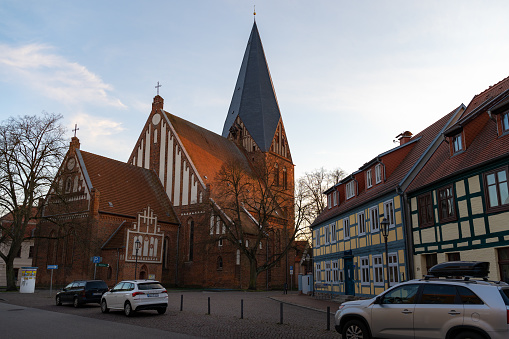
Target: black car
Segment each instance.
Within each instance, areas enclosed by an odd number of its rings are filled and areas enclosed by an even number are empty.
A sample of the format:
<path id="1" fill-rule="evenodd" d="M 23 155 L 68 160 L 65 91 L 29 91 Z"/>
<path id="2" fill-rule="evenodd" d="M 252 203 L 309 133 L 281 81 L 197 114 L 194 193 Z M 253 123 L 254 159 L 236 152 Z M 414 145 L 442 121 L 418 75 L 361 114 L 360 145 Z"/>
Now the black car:
<path id="1" fill-rule="evenodd" d="M 72 303 L 76 308 L 83 304 L 88 303 L 100 303 L 102 295 L 108 290 L 107 284 L 102 280 L 82 280 L 78 281 L 74 281 L 69 284 L 56 294 L 56 305 L 60 305 L 63 303 Z"/>

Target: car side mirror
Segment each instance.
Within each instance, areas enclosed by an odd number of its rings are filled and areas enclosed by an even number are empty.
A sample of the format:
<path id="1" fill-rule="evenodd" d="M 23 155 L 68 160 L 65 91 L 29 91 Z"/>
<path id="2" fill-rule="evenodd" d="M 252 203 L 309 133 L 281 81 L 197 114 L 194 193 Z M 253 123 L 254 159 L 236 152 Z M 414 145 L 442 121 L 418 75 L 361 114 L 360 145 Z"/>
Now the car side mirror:
<path id="1" fill-rule="evenodd" d="M 378 296 L 377 296 L 374 303 L 377 304 L 382 304 L 382 297 Z"/>

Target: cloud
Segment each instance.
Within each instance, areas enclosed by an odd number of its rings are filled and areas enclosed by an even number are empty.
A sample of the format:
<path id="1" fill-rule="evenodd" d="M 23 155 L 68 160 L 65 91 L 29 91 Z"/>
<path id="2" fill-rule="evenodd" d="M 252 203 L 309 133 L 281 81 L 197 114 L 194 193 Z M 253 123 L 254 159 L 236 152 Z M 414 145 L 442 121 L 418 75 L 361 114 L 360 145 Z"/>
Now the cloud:
<path id="1" fill-rule="evenodd" d="M 112 86 L 103 82 L 101 78 L 88 70 L 85 66 L 72 62 L 61 56 L 51 53 L 51 47 L 43 44 L 31 44 L 15 47 L 0 43 L 0 71 L 7 76 L 11 82 L 16 81 L 33 88 L 51 99 L 70 104 L 94 102 L 103 105 L 121 108 L 127 107 L 120 100 L 109 95 L 108 92 L 113 90 Z"/>

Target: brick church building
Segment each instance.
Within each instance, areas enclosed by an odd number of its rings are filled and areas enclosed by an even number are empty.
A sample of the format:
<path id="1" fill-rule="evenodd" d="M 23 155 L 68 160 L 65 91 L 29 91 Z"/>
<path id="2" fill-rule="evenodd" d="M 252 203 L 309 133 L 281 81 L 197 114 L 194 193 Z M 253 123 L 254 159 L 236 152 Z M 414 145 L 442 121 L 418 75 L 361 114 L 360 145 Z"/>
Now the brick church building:
<path id="1" fill-rule="evenodd" d="M 36 248 L 36 266 L 60 265 L 53 275 L 59 285 L 75 279 L 98 277 L 111 285 L 120 280 L 134 278 L 135 268 L 139 278 L 155 278 L 169 285 L 226 288 L 248 288 L 251 269 L 247 254 L 254 253 L 258 266 L 268 265 L 269 269 L 261 272 L 257 279 L 257 288 L 279 288 L 290 282 L 289 271 L 295 260 L 296 250 L 283 250 L 290 247 L 293 228 L 294 168 L 283 123 L 257 27 L 254 22 L 221 136 L 164 110 L 164 99 L 158 95 L 154 98 L 151 111 L 128 161 L 124 163 L 82 151 L 77 137 L 72 139 L 69 151 L 55 180 L 55 185 L 46 200 Z M 261 163 L 283 199 L 277 197 L 277 206 L 266 221 L 270 227 L 262 227 L 254 209 L 242 206 L 242 211 L 236 216 L 229 212 L 224 204 L 225 198 L 217 178 L 226 165 L 233 163 L 241 167 L 252 177 Z M 235 221 L 242 219 L 242 231 L 233 242 L 229 234 Z M 38 284 L 48 285 L 49 270 L 43 269 L 38 272 Z M 110 267 L 96 267 L 89 259 L 98 255 Z M 136 256 L 136 242 L 141 245 Z"/>

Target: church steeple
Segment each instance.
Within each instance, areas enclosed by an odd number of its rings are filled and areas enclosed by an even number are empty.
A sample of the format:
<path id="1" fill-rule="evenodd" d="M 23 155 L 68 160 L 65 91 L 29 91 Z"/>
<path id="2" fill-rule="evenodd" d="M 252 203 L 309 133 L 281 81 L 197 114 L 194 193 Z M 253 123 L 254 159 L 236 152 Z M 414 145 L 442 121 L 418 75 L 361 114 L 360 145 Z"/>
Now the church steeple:
<path id="1" fill-rule="evenodd" d="M 271 148 L 273 142 L 279 125 L 281 121 L 281 116 L 278 104 L 257 26 L 254 22 L 248 42 L 228 113 L 222 133 L 223 137 L 233 136 L 235 138 L 239 128 L 245 128 L 258 148 L 263 152 L 268 152 Z M 239 126 L 239 122 L 238 117 L 243 126 Z"/>

